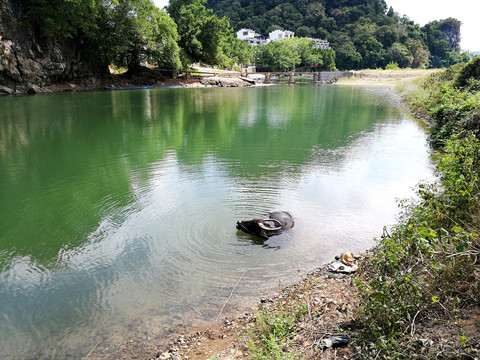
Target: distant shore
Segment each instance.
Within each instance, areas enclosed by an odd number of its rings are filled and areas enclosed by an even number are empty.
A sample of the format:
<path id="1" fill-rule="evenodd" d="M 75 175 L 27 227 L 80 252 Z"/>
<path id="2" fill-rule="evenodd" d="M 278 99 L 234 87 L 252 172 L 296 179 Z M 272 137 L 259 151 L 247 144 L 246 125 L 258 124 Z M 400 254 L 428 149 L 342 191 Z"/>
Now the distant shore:
<path id="1" fill-rule="evenodd" d="M 251 87 L 268 86 L 272 85 L 257 81 L 248 78 L 211 76 L 200 78 L 192 78 L 188 79 L 182 78 L 173 79 L 160 76 L 158 73 L 152 72 L 147 70 L 141 74 L 137 74 L 128 76 L 123 74 L 115 75 L 111 74 L 101 78 L 83 78 L 69 83 L 55 84 L 44 86 L 31 85 L 25 92 L 22 91 L 18 92 L 13 89 L 8 89 L 4 86 L 2 92 L 0 88 L 0 95 L 18 95 L 48 93 L 71 92 L 94 91 L 102 90 L 106 87 L 137 87 L 141 88 L 142 86 L 161 87 L 181 86 L 188 87 Z M 397 70 L 367 70 L 353 71 L 354 76 L 339 79 L 334 83 L 340 85 L 361 85 L 389 87 L 393 88 L 401 81 L 410 78 L 418 77 L 435 72 L 436 70 L 404 69 Z"/>
<path id="2" fill-rule="evenodd" d="M 436 69 L 401 69 L 397 70 L 364 70 L 354 71 L 354 76 L 349 78 L 343 78 L 338 80 L 335 84 L 342 85 L 362 85 L 390 87 L 394 87 L 404 80 L 423 76 L 439 71 Z"/>

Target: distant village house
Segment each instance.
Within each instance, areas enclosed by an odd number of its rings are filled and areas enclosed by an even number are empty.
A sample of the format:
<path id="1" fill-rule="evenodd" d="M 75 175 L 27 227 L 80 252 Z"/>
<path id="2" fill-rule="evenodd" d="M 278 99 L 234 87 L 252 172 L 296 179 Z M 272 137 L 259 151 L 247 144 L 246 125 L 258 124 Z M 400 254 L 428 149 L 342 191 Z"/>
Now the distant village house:
<path id="1" fill-rule="evenodd" d="M 237 38 L 253 46 L 264 46 L 270 42 L 288 38 L 294 38 L 294 32 L 287 30 L 275 30 L 269 33 L 269 38 L 263 36 L 250 29 L 243 28 L 237 31 Z M 307 37 L 307 39 L 314 42 L 313 48 L 322 49 L 329 49 L 330 47 L 329 43 L 327 40 L 312 38 Z"/>
<path id="2" fill-rule="evenodd" d="M 270 41 L 274 41 L 289 38 L 293 38 L 294 36 L 294 32 L 286 30 L 275 30 L 269 33 L 269 37 Z"/>
<path id="3" fill-rule="evenodd" d="M 244 29 L 246 28 L 238 30 L 237 33 L 237 38 L 245 42 L 250 45 L 255 46 L 262 46 L 266 45 L 269 41 L 267 41 L 267 38 L 261 35 L 250 29 Z"/>

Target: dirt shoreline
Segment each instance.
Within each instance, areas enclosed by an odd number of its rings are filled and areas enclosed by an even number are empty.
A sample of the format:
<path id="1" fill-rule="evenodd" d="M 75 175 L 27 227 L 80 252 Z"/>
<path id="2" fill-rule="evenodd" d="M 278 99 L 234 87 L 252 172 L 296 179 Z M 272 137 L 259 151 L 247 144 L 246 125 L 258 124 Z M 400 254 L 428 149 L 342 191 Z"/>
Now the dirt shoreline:
<path id="1" fill-rule="evenodd" d="M 335 83 L 338 85 L 347 85 L 370 86 L 376 86 L 387 87 L 393 89 L 402 81 L 428 75 L 438 71 L 437 69 L 421 70 L 423 69 L 400 69 L 398 70 L 367 70 L 355 71 L 353 72 L 354 76 L 349 78 L 344 78 L 340 79 Z"/>
<path id="2" fill-rule="evenodd" d="M 307 302 L 310 319 L 297 324 L 297 333 L 294 346 L 304 348 L 296 351 L 304 352 L 307 357 L 319 359 L 332 359 L 336 356 L 342 356 L 353 357 L 353 348 L 345 347 L 341 349 L 324 349 L 319 345 L 321 340 L 330 335 L 338 334 L 340 329 L 348 329 L 353 319 L 358 302 L 358 291 L 353 285 L 351 276 L 344 274 L 328 273 L 325 266 L 305 275 L 300 282 L 282 289 L 278 294 L 274 294 L 269 298 L 262 298 L 258 303 L 235 318 L 223 318 L 221 322 L 217 323 L 202 331 L 197 331 L 187 336 L 181 336 L 174 341 L 171 347 L 160 351 L 152 355 L 160 359 L 188 359 L 192 360 L 215 359 L 233 360 L 246 358 L 252 351 L 246 346 L 244 337 L 250 330 L 256 326 L 256 313 L 264 311 L 275 311 L 276 307 L 289 308 Z"/>
<path id="3" fill-rule="evenodd" d="M 153 71 L 147 69 L 137 75 L 129 75 L 125 74 L 113 75 L 113 74 L 100 78 L 85 78 L 75 81 L 58 84 L 54 84 L 43 86 L 32 85 L 24 92 L 15 92 L 13 89 L 9 92 L 0 92 L 0 95 L 11 95 L 44 94 L 66 92 L 73 92 L 96 91 L 103 90 L 107 87 L 134 87 L 147 86 L 158 87 L 181 86 L 189 88 L 204 87 L 250 87 L 269 86 L 273 84 L 264 84 L 261 82 L 254 82 L 244 78 L 214 77 L 197 78 L 185 79 L 181 78 L 173 79 L 167 78 Z M 407 70 L 371 70 L 353 71 L 353 77 L 339 79 L 333 84 L 342 85 L 369 86 L 378 86 L 394 88 L 401 81 L 407 79 L 422 76 L 433 72 L 437 70 L 418 70 L 411 69 Z"/>
<path id="4" fill-rule="evenodd" d="M 230 299 L 235 297 L 236 285 L 232 285 L 230 296 L 219 309 L 218 316 L 207 325 L 187 327 L 175 331 L 176 335 L 160 343 L 139 338 L 126 339 L 124 344 L 105 348 L 101 346 L 95 348 L 83 359 L 98 360 L 138 360 L 142 359 L 181 360 L 234 360 L 247 358 L 251 351 L 247 348 L 245 335 L 256 326 L 256 314 L 263 311 L 272 312 L 277 308 L 291 308 L 308 302 L 309 319 L 297 324 L 297 333 L 294 346 L 296 351 L 305 352 L 306 358 L 325 359 L 333 359 L 343 355 L 350 359 L 354 358 L 354 349 L 349 346 L 337 349 L 328 348 L 324 349 L 320 346 L 321 340 L 331 335 L 335 335 L 344 330 L 354 336 L 354 319 L 359 302 L 358 291 L 353 283 L 355 275 L 330 272 L 325 265 L 303 275 L 300 280 L 259 299 L 256 303 L 246 304 L 235 311 L 223 312 Z"/>

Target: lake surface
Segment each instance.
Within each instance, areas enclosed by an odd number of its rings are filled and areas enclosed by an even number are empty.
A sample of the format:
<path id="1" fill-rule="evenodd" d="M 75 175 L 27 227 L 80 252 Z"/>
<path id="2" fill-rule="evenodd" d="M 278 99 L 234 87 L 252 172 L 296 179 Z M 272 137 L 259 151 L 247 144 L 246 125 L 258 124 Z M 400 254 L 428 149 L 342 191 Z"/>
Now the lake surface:
<path id="1" fill-rule="evenodd" d="M 424 128 L 404 111 L 397 98 L 385 90 L 354 87 L 297 85 L 247 89 L 159 89 L 0 98 L 0 359 L 81 359 L 101 340 L 96 352 L 110 352 L 133 336 L 152 343 L 169 337 L 169 329 L 213 321 L 235 284 L 241 278 L 228 307 L 238 306 L 265 290 L 271 295 L 277 287 L 329 261 L 340 251 L 361 252 L 371 247 L 385 224 L 393 223 L 398 210 L 395 198 L 410 197 L 416 182 L 432 176 Z M 293 230 L 265 241 L 236 231 L 235 221 L 261 217 L 273 210 L 288 210 L 296 222 Z"/>

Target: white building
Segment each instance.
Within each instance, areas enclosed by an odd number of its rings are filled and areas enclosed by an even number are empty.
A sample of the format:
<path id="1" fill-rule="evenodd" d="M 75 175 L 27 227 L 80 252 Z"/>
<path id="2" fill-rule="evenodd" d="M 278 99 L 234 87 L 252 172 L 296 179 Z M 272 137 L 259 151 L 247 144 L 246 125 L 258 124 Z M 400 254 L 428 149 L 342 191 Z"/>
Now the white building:
<path id="1" fill-rule="evenodd" d="M 330 47 L 328 40 L 319 39 L 307 37 L 308 40 L 316 42 L 315 43 L 313 46 L 313 48 L 318 49 L 329 49 Z"/>
<path id="2" fill-rule="evenodd" d="M 237 31 L 237 38 L 241 40 L 246 40 L 254 37 L 258 35 L 259 37 L 260 35 L 255 33 L 253 30 L 244 28 Z"/>
<path id="3" fill-rule="evenodd" d="M 275 30 L 269 33 L 269 37 L 270 41 L 274 41 L 289 38 L 293 38 L 294 36 L 294 32 L 287 30 Z"/>
<path id="4" fill-rule="evenodd" d="M 244 28 L 237 31 L 237 38 L 253 46 L 261 46 L 266 45 L 269 41 L 270 40 L 261 35 L 254 32 L 253 30 Z"/>

